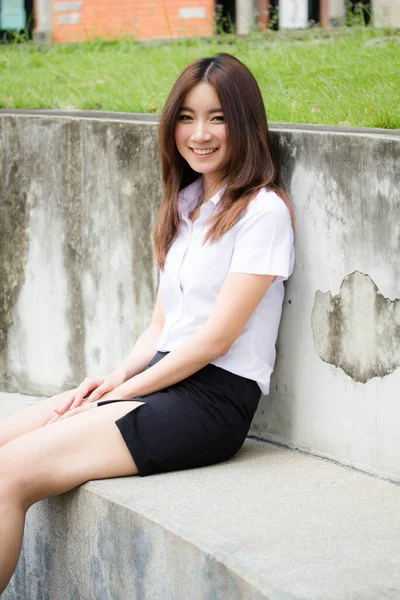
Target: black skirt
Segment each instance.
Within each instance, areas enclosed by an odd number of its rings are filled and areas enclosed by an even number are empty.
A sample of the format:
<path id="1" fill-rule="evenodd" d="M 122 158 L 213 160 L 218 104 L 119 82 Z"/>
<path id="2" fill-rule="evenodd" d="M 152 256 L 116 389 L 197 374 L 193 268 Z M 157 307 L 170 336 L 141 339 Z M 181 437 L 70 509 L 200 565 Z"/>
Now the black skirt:
<path id="1" fill-rule="evenodd" d="M 229 459 L 242 447 L 261 396 L 261 390 L 256 382 L 230 372 L 214 365 L 208 364 L 194 374 L 175 384 L 146 396 L 131 398 L 145 403 L 118 419 L 116 423 L 138 469 L 140 476 L 209 465 Z M 149 366 L 153 365 L 166 356 L 167 352 L 157 352 Z M 99 406 L 120 400 L 97 402 Z"/>

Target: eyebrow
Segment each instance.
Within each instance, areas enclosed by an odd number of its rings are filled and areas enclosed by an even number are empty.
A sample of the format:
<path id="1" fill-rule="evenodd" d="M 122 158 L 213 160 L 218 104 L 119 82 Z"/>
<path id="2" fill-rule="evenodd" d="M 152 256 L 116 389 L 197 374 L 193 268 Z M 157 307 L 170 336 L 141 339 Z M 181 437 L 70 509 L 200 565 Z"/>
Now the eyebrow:
<path id="1" fill-rule="evenodd" d="M 181 106 L 179 110 L 179 111 L 183 111 L 192 113 L 196 112 L 191 108 L 186 106 Z M 218 107 L 218 108 L 209 109 L 208 114 L 218 113 L 223 112 L 222 108 Z"/>

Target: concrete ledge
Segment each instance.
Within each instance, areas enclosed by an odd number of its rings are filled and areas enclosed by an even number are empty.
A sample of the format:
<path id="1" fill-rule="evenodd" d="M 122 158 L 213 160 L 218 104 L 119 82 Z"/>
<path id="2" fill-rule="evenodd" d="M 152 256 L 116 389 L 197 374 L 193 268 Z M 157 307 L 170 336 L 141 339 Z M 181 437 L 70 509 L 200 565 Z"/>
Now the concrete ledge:
<path id="1" fill-rule="evenodd" d="M 13 115 L 21 117 L 26 116 L 61 118 L 66 118 L 70 120 L 77 120 L 82 119 L 110 121 L 133 122 L 137 123 L 144 122 L 151 124 L 158 124 L 160 120 L 160 114 L 144 113 L 112 112 L 104 111 L 80 110 L 39 109 L 0 109 L 0 116 Z M 288 131 L 311 132 L 325 134 L 340 134 L 350 136 L 356 134 L 363 136 L 382 136 L 400 140 L 400 129 L 369 128 L 359 127 L 337 126 L 318 124 L 296 124 L 280 122 L 269 122 L 269 127 L 271 131 Z"/>
<path id="2" fill-rule="evenodd" d="M 144 478 L 134 477 L 89 482 L 70 493 L 41 502 L 29 510 L 24 545 L 18 568 L 2 600 L 151 600 L 260 600 L 398 600 L 400 593 L 399 518 L 400 486 L 318 458 L 265 443 L 249 440 L 233 460 L 211 467 Z M 0 416 L 17 409 L 27 401 L 26 397 L 6 394 L 1 397 Z"/>

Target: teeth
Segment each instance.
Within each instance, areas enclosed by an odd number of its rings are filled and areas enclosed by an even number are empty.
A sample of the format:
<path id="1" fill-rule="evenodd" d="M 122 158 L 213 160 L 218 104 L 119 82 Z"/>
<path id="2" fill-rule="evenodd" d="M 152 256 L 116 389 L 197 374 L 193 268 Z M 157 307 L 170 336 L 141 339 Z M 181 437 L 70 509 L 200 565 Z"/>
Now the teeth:
<path id="1" fill-rule="evenodd" d="M 212 149 L 196 149 L 192 148 L 192 149 L 196 154 L 203 155 L 209 154 L 214 152 L 217 150 L 216 148 Z"/>

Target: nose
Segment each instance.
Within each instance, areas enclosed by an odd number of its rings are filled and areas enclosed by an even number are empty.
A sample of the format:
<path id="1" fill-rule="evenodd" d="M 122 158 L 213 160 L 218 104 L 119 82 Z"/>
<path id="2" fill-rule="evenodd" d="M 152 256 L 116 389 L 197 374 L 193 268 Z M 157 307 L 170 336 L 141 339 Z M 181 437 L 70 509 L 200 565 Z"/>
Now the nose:
<path id="1" fill-rule="evenodd" d="M 192 141 L 198 143 L 207 142 L 212 139 L 212 134 L 208 128 L 208 123 L 200 120 L 198 120 L 195 124 L 192 134 Z"/>

